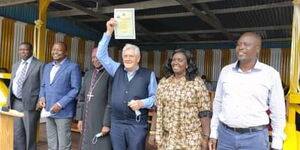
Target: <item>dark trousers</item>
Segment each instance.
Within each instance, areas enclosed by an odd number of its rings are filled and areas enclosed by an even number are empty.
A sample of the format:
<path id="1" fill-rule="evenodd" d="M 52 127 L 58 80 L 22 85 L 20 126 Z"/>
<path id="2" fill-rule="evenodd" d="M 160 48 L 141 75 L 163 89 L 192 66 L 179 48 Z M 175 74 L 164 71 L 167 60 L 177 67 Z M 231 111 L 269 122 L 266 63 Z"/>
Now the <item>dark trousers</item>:
<path id="1" fill-rule="evenodd" d="M 20 118 L 15 118 L 14 121 L 14 150 L 36 150 L 37 148 L 36 140 L 37 132 L 37 127 L 40 115 L 40 113 L 34 110 L 24 110 L 23 107 L 23 102 L 20 100 L 14 99 L 12 108 L 20 112 L 22 112 L 24 113 L 24 117 Z"/>
<path id="2" fill-rule="evenodd" d="M 111 130 L 110 134 L 113 148 L 115 150 L 144 150 L 145 148 L 146 137 L 148 130 L 148 125 L 146 124 L 128 124 L 116 123 L 112 123 L 111 126 Z"/>

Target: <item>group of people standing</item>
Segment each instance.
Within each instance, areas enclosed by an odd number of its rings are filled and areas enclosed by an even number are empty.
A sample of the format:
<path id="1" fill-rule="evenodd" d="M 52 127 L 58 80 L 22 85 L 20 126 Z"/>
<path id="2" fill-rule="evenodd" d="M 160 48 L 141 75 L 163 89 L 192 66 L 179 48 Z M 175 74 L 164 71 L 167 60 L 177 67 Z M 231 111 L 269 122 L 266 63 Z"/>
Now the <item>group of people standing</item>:
<path id="1" fill-rule="evenodd" d="M 71 133 L 70 129 L 76 103 L 75 99 L 78 94 L 78 106 L 83 111 L 76 111 L 79 119 L 78 127 L 82 134 L 81 139 L 80 150 L 145 150 L 146 135 L 150 133 L 148 142 L 160 150 L 240 150 L 269 150 L 268 126 L 270 117 L 272 128 L 272 149 L 282 149 L 282 144 L 284 139 L 285 113 L 284 97 L 279 73 L 271 67 L 258 61 L 257 56 L 261 48 L 261 36 L 250 32 L 242 34 L 237 43 L 236 52 L 238 60 L 222 69 L 217 86 L 216 95 L 213 102 L 209 97 L 208 91 L 203 80 L 197 74 L 197 68 L 190 52 L 183 49 L 175 50 L 165 65 L 165 76 L 157 83 L 154 72 L 138 65 L 141 57 L 139 47 L 127 43 L 122 50 L 123 63 L 117 62 L 110 58 L 108 52 L 108 46 L 117 22 L 111 18 L 106 24 L 107 29 L 99 43 L 97 48 L 92 51 L 91 58 L 94 68 L 86 73 L 81 87 L 80 71 L 78 65 L 67 58 L 67 46 L 61 42 L 55 43 L 52 48 L 53 62 L 46 65 L 32 57 L 32 46 L 28 43 L 22 43 L 19 48 L 19 54 L 23 60 L 13 65 L 12 78 L 10 88 L 9 107 L 24 112 L 24 117 L 16 120 L 15 126 L 14 149 L 36 149 L 36 127 L 39 116 L 39 110 L 45 107 L 46 111 L 50 111 L 51 115 L 46 119 L 48 146 L 48 150 L 60 150 L 71 149 Z M 156 111 L 149 132 L 148 121 L 148 111 L 154 107 Z M 270 115 L 266 114 L 269 109 Z M 25 66 L 29 64 L 29 69 Z"/>
<path id="2" fill-rule="evenodd" d="M 31 43 L 24 42 L 19 45 L 18 52 L 21 60 L 14 64 L 12 68 L 12 74 L 9 90 L 8 107 L 24 113 L 24 117 L 20 118 L 15 118 L 14 123 L 14 150 L 35 150 L 37 147 L 36 141 L 37 135 L 37 130 L 39 122 L 41 108 L 43 108 L 50 113 L 50 116 L 46 118 L 46 124 L 48 147 L 49 150 L 71 149 L 71 124 L 73 119 L 76 102 L 75 100 L 81 86 L 81 72 L 78 64 L 67 58 L 67 47 L 65 43 L 61 42 L 56 42 L 52 47 L 51 54 L 53 58 L 53 61 L 45 65 L 44 63 L 33 57 L 33 48 Z"/>

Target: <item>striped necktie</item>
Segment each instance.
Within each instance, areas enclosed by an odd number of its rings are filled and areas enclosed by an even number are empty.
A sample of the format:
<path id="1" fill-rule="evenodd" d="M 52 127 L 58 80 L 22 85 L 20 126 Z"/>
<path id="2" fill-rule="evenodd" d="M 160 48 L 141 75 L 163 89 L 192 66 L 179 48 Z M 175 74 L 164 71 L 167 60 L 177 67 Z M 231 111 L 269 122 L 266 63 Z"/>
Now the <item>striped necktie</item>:
<path id="1" fill-rule="evenodd" d="M 17 92 L 15 96 L 18 98 L 22 98 L 22 90 L 23 84 L 25 80 L 26 73 L 27 67 L 28 62 L 23 62 L 24 65 L 22 69 L 18 79 L 16 83 L 17 85 Z"/>

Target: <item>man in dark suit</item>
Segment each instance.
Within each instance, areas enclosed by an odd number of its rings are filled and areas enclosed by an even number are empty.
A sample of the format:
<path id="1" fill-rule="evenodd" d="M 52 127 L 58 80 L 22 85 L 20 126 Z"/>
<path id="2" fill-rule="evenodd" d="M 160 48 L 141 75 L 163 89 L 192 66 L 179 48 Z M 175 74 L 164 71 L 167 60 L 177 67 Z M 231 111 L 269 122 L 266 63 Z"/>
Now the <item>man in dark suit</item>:
<path id="1" fill-rule="evenodd" d="M 32 56 L 33 52 L 33 48 L 31 43 L 24 42 L 19 45 L 18 53 L 21 59 L 21 60 L 14 64 L 12 68 L 12 76 L 9 88 L 8 106 L 13 109 L 17 110 L 24 113 L 24 117 L 20 118 L 15 118 L 14 123 L 14 150 L 36 150 L 36 141 L 37 129 L 38 121 L 40 116 L 38 111 L 35 110 L 38 101 L 40 88 L 40 82 L 41 82 L 44 63 Z"/>
<path id="2" fill-rule="evenodd" d="M 50 112 L 52 114 L 46 118 L 46 124 L 48 144 L 48 150 L 67 150 L 71 149 L 71 125 L 75 110 L 75 98 L 80 91 L 81 81 L 81 75 L 79 65 L 67 58 L 67 49 L 66 45 L 62 42 L 57 42 L 53 45 L 51 53 L 54 61 L 47 64 L 44 69 L 43 80 L 41 86 L 40 96 L 39 103 L 39 107 L 46 107 L 46 111 Z"/>

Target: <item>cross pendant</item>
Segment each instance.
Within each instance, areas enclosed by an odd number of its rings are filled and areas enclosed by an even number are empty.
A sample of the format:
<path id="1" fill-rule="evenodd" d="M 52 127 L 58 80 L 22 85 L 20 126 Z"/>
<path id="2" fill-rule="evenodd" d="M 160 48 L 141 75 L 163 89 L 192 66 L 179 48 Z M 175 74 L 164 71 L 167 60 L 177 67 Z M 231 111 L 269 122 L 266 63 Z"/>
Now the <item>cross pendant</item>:
<path id="1" fill-rule="evenodd" d="M 88 99 L 88 103 L 90 101 L 93 96 L 94 98 L 94 95 L 90 93 L 87 95 Z"/>

